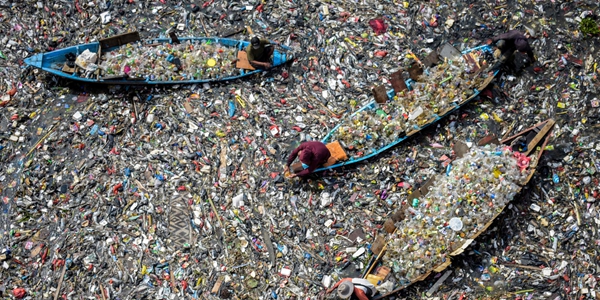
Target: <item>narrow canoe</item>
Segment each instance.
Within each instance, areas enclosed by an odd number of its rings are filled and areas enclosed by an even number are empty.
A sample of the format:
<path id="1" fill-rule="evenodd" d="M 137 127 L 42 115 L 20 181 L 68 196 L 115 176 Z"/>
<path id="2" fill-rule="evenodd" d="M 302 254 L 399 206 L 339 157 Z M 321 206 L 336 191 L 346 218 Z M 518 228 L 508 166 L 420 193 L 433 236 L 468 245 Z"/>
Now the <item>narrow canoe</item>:
<path id="1" fill-rule="evenodd" d="M 408 132 L 403 136 L 384 146 L 377 149 L 366 155 L 359 157 L 351 157 L 346 160 L 337 162 L 337 163 L 319 168 L 315 172 L 325 171 L 357 163 L 376 156 L 387 150 L 396 146 L 412 136 L 444 118 L 479 96 L 480 92 L 489 84 L 498 73 L 496 70 L 491 77 L 490 75 L 478 88 L 473 89 L 473 92 L 471 96 L 461 102 L 452 102 L 450 108 L 439 114 L 432 115 L 427 123 L 415 128 Z M 356 115 L 364 111 L 376 111 L 380 106 L 375 100 L 371 100 L 370 102 L 359 109 L 347 118 L 351 119 Z M 326 135 L 321 141 L 326 144 L 335 142 L 333 136 L 345 122 L 345 120 L 343 120 Z M 490 52 L 494 50 L 489 46 L 485 45 L 463 51 L 462 55 L 477 51 Z M 392 89 L 386 93 L 390 101 L 394 98 L 395 93 Z M 410 91 L 410 86 L 416 84 L 407 79 L 407 85 Z"/>
<path id="2" fill-rule="evenodd" d="M 481 145 L 494 144 L 505 145 L 509 145 L 513 144 L 513 150 L 531 158 L 531 162 L 527 168 L 528 175 L 522 182 L 518 183 L 519 187 L 519 192 L 530 182 L 535 172 L 546 147 L 552 136 L 552 129 L 556 123 L 553 119 L 549 119 L 535 125 L 512 136 L 499 140 L 491 136 L 483 139 L 477 144 Z M 385 294 L 379 295 L 373 299 L 385 299 L 418 282 L 426 279 L 433 273 L 439 273 L 443 271 L 451 264 L 451 260 L 464 252 L 475 239 L 476 239 L 491 226 L 494 221 L 502 212 L 508 204 L 504 206 L 499 207 L 494 215 L 478 230 L 474 233 L 467 235 L 464 239 L 462 244 L 456 242 L 456 246 L 448 251 L 445 261 L 441 261 L 426 272 L 414 279 L 408 282 L 401 282 L 396 285 L 395 289 Z M 386 259 L 385 255 L 387 246 L 384 246 L 395 239 L 396 225 L 401 223 L 405 216 L 411 215 L 406 210 L 408 206 L 403 206 L 396 212 L 390 214 L 390 218 L 385 222 L 383 234 L 379 236 L 378 240 L 372 248 L 378 255 L 378 260 L 371 263 L 373 266 L 379 261 L 390 264 L 388 263 L 394 259 Z M 412 199 L 426 198 L 429 191 L 429 186 L 434 186 L 439 183 L 433 178 L 414 191 L 407 197 L 407 203 L 411 203 Z M 454 149 L 458 154 L 463 151 L 469 151 L 465 150 Z"/>
<path id="3" fill-rule="evenodd" d="M 112 85 L 157 85 L 192 84 L 229 81 L 256 74 L 263 71 L 259 69 L 255 70 L 242 69 L 235 66 L 235 60 L 239 59 L 238 52 L 244 49 L 249 45 L 248 41 L 214 37 L 190 37 L 176 38 L 180 42 L 175 44 L 173 38 L 157 38 L 143 41 L 139 40 L 139 34 L 134 32 L 90 43 L 73 46 L 31 56 L 23 60 L 27 65 L 41 69 L 57 76 L 82 82 Z M 122 53 L 125 48 L 137 50 L 144 54 L 139 57 L 122 59 L 128 63 L 138 63 L 145 60 L 150 56 L 154 57 L 155 61 L 161 60 L 161 65 L 165 59 L 172 59 L 173 55 L 169 56 L 167 52 L 159 54 L 165 56 L 156 58 L 157 46 L 161 46 L 165 49 L 172 49 L 177 45 L 190 45 L 185 50 L 189 52 L 206 50 L 208 44 L 220 48 L 212 62 L 215 70 L 210 76 L 202 73 L 211 67 L 205 64 L 192 64 L 191 60 L 183 61 L 193 67 L 195 74 L 186 70 L 173 71 L 167 68 L 164 72 L 149 71 L 150 63 L 146 64 L 146 73 L 142 69 L 134 76 L 127 75 L 122 72 L 124 62 L 115 73 L 109 74 L 103 69 L 101 75 L 96 72 L 87 72 L 87 76 L 82 68 L 77 67 L 73 68 L 66 67 L 67 55 L 77 57 L 82 53 L 87 50 L 101 58 L 111 53 Z M 276 67 L 293 60 L 293 55 L 286 46 L 276 46 L 272 59 L 272 66 Z M 224 53 L 222 49 L 226 49 L 229 57 L 218 58 L 218 54 Z M 167 72 L 172 73 L 171 77 L 166 79 L 162 75 Z M 100 58 L 96 65 L 103 66 Z M 149 72 L 153 72 L 159 76 L 146 74 Z M 214 67 L 215 61 L 220 64 Z M 152 68 L 159 64 L 153 63 Z M 219 71 L 228 74 L 218 74 Z M 205 58 L 205 62 L 212 57 Z"/>

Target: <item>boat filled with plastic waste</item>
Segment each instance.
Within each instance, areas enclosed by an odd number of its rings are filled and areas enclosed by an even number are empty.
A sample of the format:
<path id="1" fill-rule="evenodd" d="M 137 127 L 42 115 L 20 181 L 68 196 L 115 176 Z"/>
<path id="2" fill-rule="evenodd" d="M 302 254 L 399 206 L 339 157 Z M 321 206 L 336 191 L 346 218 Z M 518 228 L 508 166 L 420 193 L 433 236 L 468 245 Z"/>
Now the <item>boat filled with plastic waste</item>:
<path id="1" fill-rule="evenodd" d="M 65 78 L 80 81 L 107 84 L 189 84 L 232 80 L 258 73 L 264 71 L 250 66 L 243 51 L 249 45 L 249 41 L 213 37 L 207 38 L 201 37 L 173 38 L 160 38 L 142 41 L 136 32 L 91 43 L 74 46 L 32 56 L 24 60 L 26 64 Z M 272 67 L 284 64 L 293 59 L 293 55 L 277 48 L 272 55 Z M 240 61 L 245 60 L 245 64 L 240 65 Z"/>
<path id="2" fill-rule="evenodd" d="M 344 120 L 329 132 L 321 142 L 327 143 L 339 142 L 349 158 L 316 170 L 321 171 L 335 168 L 359 162 L 375 156 L 395 146 L 421 130 L 447 116 L 479 95 L 480 91 L 493 79 L 497 72 L 486 72 L 485 70 L 493 59 L 492 48 L 486 45 L 470 49 L 449 57 L 445 57 L 437 64 L 428 68 L 424 68 L 423 73 L 416 78 L 406 80 L 407 89 L 399 92 L 391 91 L 387 92 L 388 100 L 384 103 L 379 103 L 374 99 Z"/>

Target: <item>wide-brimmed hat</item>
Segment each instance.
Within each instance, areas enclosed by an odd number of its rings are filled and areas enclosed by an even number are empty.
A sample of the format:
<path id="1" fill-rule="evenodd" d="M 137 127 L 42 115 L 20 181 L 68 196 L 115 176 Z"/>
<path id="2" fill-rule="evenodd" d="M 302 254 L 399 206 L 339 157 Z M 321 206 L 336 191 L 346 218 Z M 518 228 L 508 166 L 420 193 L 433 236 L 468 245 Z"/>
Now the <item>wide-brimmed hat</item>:
<path id="1" fill-rule="evenodd" d="M 353 294 L 354 290 L 354 286 L 352 282 L 348 281 L 344 281 L 339 285 L 337 289 L 338 295 L 340 298 L 344 299 L 348 298 Z"/>

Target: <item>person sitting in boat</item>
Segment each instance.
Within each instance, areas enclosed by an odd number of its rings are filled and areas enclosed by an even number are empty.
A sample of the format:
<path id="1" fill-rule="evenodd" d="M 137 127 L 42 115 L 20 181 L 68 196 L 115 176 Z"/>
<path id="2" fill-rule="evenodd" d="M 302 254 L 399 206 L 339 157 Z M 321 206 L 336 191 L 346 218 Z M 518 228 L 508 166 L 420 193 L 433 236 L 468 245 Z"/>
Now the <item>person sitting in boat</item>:
<path id="1" fill-rule="evenodd" d="M 528 65 L 536 61 L 533 51 L 528 42 L 529 35 L 516 30 L 511 30 L 503 34 L 497 36 L 488 41 L 488 45 L 495 42 L 501 53 L 498 63 L 491 69 L 496 69 L 505 64 L 510 66 L 514 66 L 515 58 L 516 58 L 515 53 L 517 51 L 523 54 L 526 54 L 529 59 L 529 61 L 525 64 Z"/>
<path id="2" fill-rule="evenodd" d="M 365 279 L 361 278 L 344 278 L 338 282 L 333 286 L 325 292 L 328 294 L 332 292 L 337 288 L 339 298 L 344 299 L 349 299 L 352 295 L 360 300 L 368 300 L 375 295 L 377 291 L 372 283 Z"/>
<path id="3" fill-rule="evenodd" d="M 260 39 L 256 36 L 251 39 L 251 43 L 246 48 L 247 58 L 250 64 L 255 68 L 263 69 L 267 69 L 271 67 L 271 58 L 274 52 L 274 48 L 272 44 L 268 40 L 264 39 Z"/>
<path id="4" fill-rule="evenodd" d="M 302 177 L 306 177 L 320 166 L 327 162 L 331 155 L 330 151 L 323 142 L 313 141 L 301 143 L 296 149 L 294 149 L 288 158 L 284 171 L 285 173 L 289 173 L 289 168 L 293 161 L 298 157 L 302 165 L 303 170 L 297 173 L 288 176 L 290 179 L 297 176 Z"/>

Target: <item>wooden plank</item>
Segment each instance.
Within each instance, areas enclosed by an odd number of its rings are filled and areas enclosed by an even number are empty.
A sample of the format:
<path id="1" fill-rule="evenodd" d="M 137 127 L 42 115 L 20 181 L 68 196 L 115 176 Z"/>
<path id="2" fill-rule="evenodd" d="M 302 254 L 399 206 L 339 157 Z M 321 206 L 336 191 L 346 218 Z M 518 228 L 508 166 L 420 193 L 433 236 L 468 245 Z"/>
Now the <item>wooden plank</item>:
<path id="1" fill-rule="evenodd" d="M 98 280 L 99 288 L 100 286 L 100 291 L 102 299 L 102 300 L 106 300 L 106 297 L 105 292 L 106 292 L 104 287 Z"/>
<path id="2" fill-rule="evenodd" d="M 541 146 L 541 150 L 539 152 L 537 156 L 537 161 L 538 163 L 541 157 L 541 156 L 545 150 L 545 146 L 546 148 L 548 141 L 549 143 L 550 138 L 552 135 L 552 131 L 550 131 L 546 136 Z M 530 177 L 533 173 L 533 171 L 531 175 L 530 173 Z M 529 182 L 529 179 L 528 180 Z"/>
<path id="3" fill-rule="evenodd" d="M 370 267 L 366 273 L 365 277 L 365 279 L 367 275 L 371 273 L 371 272 L 374 267 L 383 256 L 384 255 L 387 248 L 387 243 L 383 237 L 382 236 L 383 246 L 380 250 L 378 249 L 374 249 L 377 250 L 379 250 L 377 254 L 377 256 L 373 263 L 372 263 Z"/>
<path id="4" fill-rule="evenodd" d="M 214 285 L 211 291 L 212 294 L 217 294 L 219 291 L 223 281 L 223 278 L 218 278 L 217 282 Z"/>
<path id="5" fill-rule="evenodd" d="M 529 270 L 540 271 L 543 269 L 539 267 L 538 267 L 522 265 L 518 264 L 507 263 L 503 262 L 498 262 L 504 266 L 516 268 L 528 269 Z"/>
<path id="6" fill-rule="evenodd" d="M 396 72 L 391 74 L 391 78 L 390 81 L 393 88 L 396 94 L 398 94 L 402 91 L 408 90 L 407 86 L 402 74 L 404 70 L 400 70 Z"/>
<path id="7" fill-rule="evenodd" d="M 175 276 L 173 275 L 168 277 L 170 277 L 171 288 L 173 289 L 174 293 L 179 293 L 179 289 L 178 289 L 176 284 L 175 281 Z M 172 261 L 170 263 L 170 267 L 174 269 L 174 267 L 172 266 L 178 265 Z"/>
<path id="8" fill-rule="evenodd" d="M 448 267 L 451 263 L 451 261 L 448 257 L 446 260 L 446 261 L 441 264 L 440 264 L 433 269 L 434 272 L 438 273 L 442 271 Z"/>
<path id="9" fill-rule="evenodd" d="M 372 245 L 371 250 L 374 254 L 379 255 L 384 248 L 386 242 L 385 238 L 381 235 L 378 235 Z M 393 230 L 392 233 L 394 232 Z"/>
<path id="10" fill-rule="evenodd" d="M 500 145 L 500 142 L 496 135 L 492 134 L 483 138 L 478 142 L 478 146 L 482 146 L 490 144 L 499 145 Z"/>
<path id="11" fill-rule="evenodd" d="M 494 76 L 490 76 L 484 80 L 484 81 L 477 89 L 480 91 L 484 90 L 495 78 L 495 74 Z"/>
<path id="12" fill-rule="evenodd" d="M 455 108 L 456 107 L 449 107 L 447 108 L 437 114 L 441 117 L 442 117 L 449 113 L 449 112 Z"/>
<path id="13" fill-rule="evenodd" d="M 431 124 L 437 120 L 438 119 L 434 116 L 431 116 L 430 118 L 423 123 L 420 127 L 422 128 Z"/>
<path id="14" fill-rule="evenodd" d="M 431 51 L 426 58 L 422 61 L 425 66 L 427 67 L 431 67 L 438 64 L 439 62 L 439 57 L 437 52 L 435 51 Z"/>
<path id="15" fill-rule="evenodd" d="M 100 46 L 105 49 L 108 48 L 124 45 L 129 43 L 139 41 L 140 37 L 139 32 L 135 31 L 134 32 L 130 32 L 99 40 Z"/>
<path id="16" fill-rule="evenodd" d="M 224 181 L 226 180 L 227 176 L 227 145 L 223 143 L 221 145 L 220 161 L 219 170 L 219 180 Z"/>
<path id="17" fill-rule="evenodd" d="M 392 233 L 396 230 L 395 224 L 394 220 L 390 218 L 385 221 L 383 227 L 386 232 L 391 234 Z"/>
<path id="18" fill-rule="evenodd" d="M 376 273 L 375 275 L 384 279 L 391 273 L 391 268 L 387 266 L 381 266 L 376 269 Z"/>
<path id="19" fill-rule="evenodd" d="M 554 126 L 555 122 L 553 119 L 549 119 L 542 129 L 540 131 L 533 139 L 528 145 L 528 148 L 524 155 L 529 155 L 529 154 L 541 140 L 552 128 Z"/>
<path id="20" fill-rule="evenodd" d="M 193 109 L 189 102 L 184 102 L 183 105 L 187 113 L 190 114 L 193 112 Z"/>
<path id="21" fill-rule="evenodd" d="M 430 297 L 434 294 L 443 283 L 450 275 L 452 272 L 452 270 L 450 270 L 444 273 L 437 281 L 426 293 L 427 296 Z"/>
<path id="22" fill-rule="evenodd" d="M 248 70 L 255 70 L 255 69 L 249 62 L 247 58 L 247 53 L 244 51 L 238 51 L 237 59 L 236 64 L 236 68 Z"/>
<path id="23" fill-rule="evenodd" d="M 65 260 L 64 264 L 62 268 L 61 274 L 59 280 L 58 285 L 55 292 L 54 296 L 54 300 L 57 300 L 60 293 L 61 288 L 64 278 L 64 276 L 66 272 L 67 261 L 70 257 L 70 253 Z"/>
<path id="24" fill-rule="evenodd" d="M 415 81 L 419 81 L 419 77 L 423 74 L 423 69 L 419 64 L 415 62 L 411 66 L 407 71 L 409 72 L 410 76 L 410 78 L 414 80 Z"/>
<path id="25" fill-rule="evenodd" d="M 455 256 L 460 254 L 464 252 L 464 251 L 473 241 L 473 239 L 467 239 L 463 244 L 452 252 L 451 251 L 450 256 Z"/>
<path id="26" fill-rule="evenodd" d="M 465 55 L 464 53 L 463 58 L 470 67 L 474 73 L 478 73 L 481 67 L 480 66 L 478 60 L 477 60 L 472 52 L 466 54 Z"/>
<path id="27" fill-rule="evenodd" d="M 66 73 L 73 74 L 75 72 L 75 68 L 68 67 L 66 63 L 63 66 L 62 71 Z"/>
<path id="28" fill-rule="evenodd" d="M 384 85 L 381 85 L 374 87 L 372 90 L 373 95 L 377 103 L 385 103 L 389 100 L 386 89 Z"/>
<path id="29" fill-rule="evenodd" d="M 520 137 L 524 135 L 526 133 L 544 125 L 548 122 L 552 121 L 554 123 L 556 122 L 552 119 L 548 119 L 548 120 L 543 121 L 534 125 L 534 126 L 528 128 L 512 136 L 505 138 L 502 141 L 501 139 L 501 143 L 505 144 L 518 137 Z"/>

